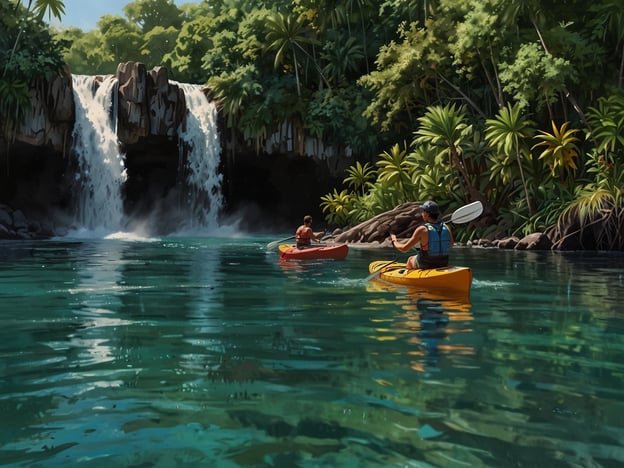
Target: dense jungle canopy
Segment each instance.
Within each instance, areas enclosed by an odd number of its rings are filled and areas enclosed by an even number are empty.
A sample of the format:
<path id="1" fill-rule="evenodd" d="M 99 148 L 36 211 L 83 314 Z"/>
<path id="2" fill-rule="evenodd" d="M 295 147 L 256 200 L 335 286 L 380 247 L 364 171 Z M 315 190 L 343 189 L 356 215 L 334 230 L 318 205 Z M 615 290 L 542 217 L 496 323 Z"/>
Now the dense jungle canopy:
<path id="1" fill-rule="evenodd" d="M 165 65 L 174 80 L 205 84 L 220 105 L 231 154 L 239 150 L 254 150 L 266 158 L 266 140 L 288 127 L 294 136 L 294 153 L 303 155 L 306 137 L 318 142 L 318 154 L 309 155 L 344 170 L 344 184 L 318 201 L 331 224 L 350 226 L 409 200 L 435 199 L 448 211 L 472 200 L 484 201 L 490 226 L 474 226 L 458 231 L 459 240 L 496 230 L 508 234 L 531 233 L 563 222 L 591 232 L 600 248 L 624 248 L 624 93 L 624 3 L 620 0 L 337 0 L 214 0 L 189 3 L 178 8 L 171 0 L 136 0 L 125 5 L 125 17 L 106 15 L 99 19 L 97 30 L 51 29 L 44 20 L 63 17 L 64 7 L 62 0 L 0 0 L 2 35 L 0 42 L 0 106 L 5 134 L 19 117 L 28 97 L 28 81 L 35 76 L 59 72 L 64 61 L 75 74 L 113 74 L 120 62 L 140 61 L 149 66 Z M 331 157 L 321 153 L 331 148 Z"/>

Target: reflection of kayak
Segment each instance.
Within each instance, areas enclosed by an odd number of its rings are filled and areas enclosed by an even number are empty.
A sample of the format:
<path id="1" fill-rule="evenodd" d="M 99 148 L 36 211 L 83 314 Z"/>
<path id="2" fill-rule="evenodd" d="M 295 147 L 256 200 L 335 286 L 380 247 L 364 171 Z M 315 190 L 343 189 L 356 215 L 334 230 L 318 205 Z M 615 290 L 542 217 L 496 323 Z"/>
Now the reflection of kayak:
<path id="1" fill-rule="evenodd" d="M 392 293 L 391 297 L 387 299 L 378 296 L 372 300 L 374 303 L 395 304 L 406 311 L 414 311 L 422 309 L 424 307 L 429 308 L 442 307 L 437 311 L 449 314 L 449 320 L 472 320 L 471 309 L 470 292 L 449 290 L 425 289 L 414 286 L 408 286 L 393 284 L 378 278 L 367 282 L 366 291 L 374 293 Z M 398 289 L 400 289 L 404 295 L 396 295 Z M 410 299 L 406 302 L 404 298 Z"/>
<path id="2" fill-rule="evenodd" d="M 413 269 L 409 270 L 405 268 L 405 263 L 383 261 L 374 261 L 369 264 L 369 273 L 378 273 L 379 279 L 392 283 L 432 290 L 443 291 L 469 293 L 472 280 L 472 270 L 468 267 L 450 266 L 428 269 Z"/>
<path id="3" fill-rule="evenodd" d="M 279 247 L 280 257 L 282 260 L 301 259 L 344 259 L 348 253 L 348 248 L 347 244 L 327 245 L 321 245 L 302 248 L 297 248 L 295 244 L 281 244 Z"/>

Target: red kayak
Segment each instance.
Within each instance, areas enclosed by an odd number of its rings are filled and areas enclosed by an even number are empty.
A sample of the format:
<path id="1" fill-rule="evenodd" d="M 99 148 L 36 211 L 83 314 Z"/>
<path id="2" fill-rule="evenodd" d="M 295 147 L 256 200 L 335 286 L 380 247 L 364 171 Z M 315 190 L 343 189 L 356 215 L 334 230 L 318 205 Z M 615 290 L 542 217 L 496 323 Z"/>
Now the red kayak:
<path id="1" fill-rule="evenodd" d="M 292 260 L 323 259 L 334 259 L 338 260 L 343 259 L 348 255 L 348 248 L 347 244 L 327 245 L 314 245 L 302 248 L 297 248 L 295 244 L 279 244 L 280 260 Z"/>

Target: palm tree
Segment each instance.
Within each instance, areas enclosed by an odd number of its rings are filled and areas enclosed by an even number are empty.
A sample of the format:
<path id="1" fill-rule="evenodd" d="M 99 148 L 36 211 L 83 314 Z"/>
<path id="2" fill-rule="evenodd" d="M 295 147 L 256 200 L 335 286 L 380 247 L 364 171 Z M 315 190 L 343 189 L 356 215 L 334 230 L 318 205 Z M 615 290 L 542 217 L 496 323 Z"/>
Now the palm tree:
<path id="1" fill-rule="evenodd" d="M 358 63 L 365 58 L 363 46 L 358 43 L 355 37 L 351 37 L 345 38 L 339 35 L 336 41 L 331 41 L 326 43 L 322 57 L 327 63 L 323 68 L 323 73 L 336 84 L 345 79 L 349 71 L 357 72 L 359 70 Z"/>
<path id="2" fill-rule="evenodd" d="M 589 108 L 589 119 L 593 126 L 592 136 L 597 145 L 594 151 L 588 153 L 589 159 L 586 165 L 588 174 L 594 174 L 594 183 L 588 185 L 603 193 L 607 193 L 613 198 L 614 215 L 617 219 L 617 226 L 624 226 L 624 97 L 620 95 L 615 95 L 599 99 L 597 108 Z"/>
<path id="3" fill-rule="evenodd" d="M 588 120 L 592 126 L 591 136 L 596 143 L 598 153 L 604 153 L 609 160 L 618 150 L 624 154 L 624 96 L 620 95 L 611 95 L 613 96 L 599 98 L 596 107 L 589 107 L 589 113 Z"/>
<path id="4" fill-rule="evenodd" d="M 581 141 L 575 134 L 580 131 L 577 129 L 568 129 L 570 122 L 566 122 L 558 129 L 555 123 L 551 121 L 553 133 L 549 133 L 541 130 L 537 131 L 540 133 L 535 137 L 540 141 L 531 148 L 532 150 L 541 147 L 545 148 L 539 156 L 540 159 L 544 158 L 549 160 L 549 164 L 551 168 L 551 174 L 554 176 L 558 167 L 562 169 L 561 177 L 563 180 L 563 174 L 578 169 L 574 159 L 579 156 L 580 151 L 576 143 Z"/>
<path id="5" fill-rule="evenodd" d="M 262 85 L 258 82 L 256 68 L 252 65 L 246 65 L 237 69 L 230 73 L 223 73 L 219 76 L 210 78 L 208 84 L 220 109 L 226 117 L 226 124 L 230 131 L 231 142 L 229 156 L 233 159 L 236 150 L 235 146 L 236 140 L 235 132 L 240 114 L 248 100 L 253 97 L 260 95 L 263 91 Z"/>
<path id="6" fill-rule="evenodd" d="M 575 187 L 575 198 L 562 212 L 557 223 L 558 230 L 566 235 L 558 242 L 562 244 L 567 237 L 576 237 L 582 242 L 587 239 L 594 243 L 589 248 L 616 250 L 622 250 L 624 246 L 622 231 L 624 227 L 624 157 L 624 97 L 616 94 L 607 98 L 599 98 L 597 107 L 589 107 L 588 118 L 592 125 L 591 136 L 596 146 L 593 150 L 587 153 L 586 173 L 594 179 L 585 185 Z M 565 140 L 562 136 L 558 142 L 548 137 L 548 145 L 542 144 L 550 148 L 558 144 L 557 148 L 568 143 L 568 151 L 575 148 L 575 141 L 569 142 L 573 138 L 568 134 Z M 563 125 L 558 134 L 564 133 Z"/>
<path id="7" fill-rule="evenodd" d="M 366 74 L 370 73 L 368 57 L 366 54 L 367 46 L 367 38 L 368 34 L 366 26 L 366 19 L 371 17 L 369 10 L 376 10 L 378 7 L 377 2 L 369 0 L 347 0 L 345 7 L 348 19 L 350 19 L 350 17 L 353 12 L 354 3 L 357 4 L 362 34 L 362 44 L 363 58 L 365 58 L 366 70 Z M 350 33 L 350 25 L 349 27 L 349 35 Z"/>
<path id="8" fill-rule="evenodd" d="M 467 200 L 480 201 L 485 205 L 487 200 L 471 182 L 463 156 L 462 146 L 472 131 L 472 127 L 466 123 L 466 114 L 463 106 L 456 107 L 454 103 L 443 106 L 432 106 L 428 108 L 424 116 L 419 118 L 420 128 L 414 133 L 416 137 L 413 141 L 413 145 L 430 144 L 448 155 L 450 164 L 458 170 L 463 180 Z"/>
<path id="9" fill-rule="evenodd" d="M 341 226 L 345 226 L 349 224 L 350 217 L 349 213 L 353 205 L 353 196 L 344 188 L 339 194 L 335 188 L 334 188 L 333 192 L 321 197 L 321 206 L 323 213 L 326 213 L 326 219 L 329 223 Z"/>
<path id="10" fill-rule="evenodd" d="M 385 152 L 379 155 L 380 159 L 376 164 L 378 167 L 378 177 L 377 181 L 382 184 L 396 187 L 402 195 L 401 203 L 409 200 L 408 187 L 412 186 L 411 177 L 411 173 L 412 165 L 407 156 L 407 151 L 405 148 L 401 149 L 398 144 L 394 144 L 389 153 Z"/>
<path id="11" fill-rule="evenodd" d="M 329 86 L 317 63 L 302 45 L 305 44 L 319 44 L 319 42 L 311 37 L 301 18 L 291 14 L 285 15 L 281 13 L 276 13 L 269 16 L 266 21 L 266 39 L 268 43 L 266 47 L 266 51 L 275 51 L 274 68 L 277 69 L 280 65 L 285 63 L 288 52 L 290 52 L 297 85 L 297 92 L 300 97 L 301 94 L 299 71 L 299 64 L 297 58 L 298 51 L 311 59 L 324 82 Z"/>
<path id="12" fill-rule="evenodd" d="M 411 176 L 412 182 L 417 189 L 419 199 L 443 200 L 451 194 L 459 179 L 455 178 L 455 172 L 452 167 L 443 163 L 446 155 L 441 155 L 438 149 L 429 144 L 425 144 L 417 146 L 412 153 L 408 156 L 413 166 L 413 170 Z"/>
<path id="13" fill-rule="evenodd" d="M 366 193 L 366 189 L 371 186 L 371 182 L 375 177 L 375 171 L 367 161 L 363 166 L 358 160 L 355 165 L 348 168 L 347 171 L 348 176 L 342 181 L 357 191 L 361 191 L 362 198 Z"/>
<path id="14" fill-rule="evenodd" d="M 521 159 L 521 155 L 530 156 L 524 145 L 524 141 L 532 137 L 534 133 L 532 122 L 522 114 L 522 109 L 519 103 L 512 105 L 508 103 L 506 107 L 500 109 L 498 115 L 493 119 L 486 119 L 486 138 L 489 144 L 506 157 L 510 157 L 514 153 L 520 174 L 530 215 L 534 215 L 534 209 L 528 189 L 523 169 L 523 164 Z"/>

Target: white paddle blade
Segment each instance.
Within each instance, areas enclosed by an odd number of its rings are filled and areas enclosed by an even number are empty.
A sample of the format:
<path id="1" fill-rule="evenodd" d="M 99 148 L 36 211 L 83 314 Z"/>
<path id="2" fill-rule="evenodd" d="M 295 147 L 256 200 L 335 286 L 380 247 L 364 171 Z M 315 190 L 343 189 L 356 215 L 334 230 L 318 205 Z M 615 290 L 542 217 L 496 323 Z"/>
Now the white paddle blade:
<path id="1" fill-rule="evenodd" d="M 479 200 L 474 202 L 463 206 L 454 211 L 451 217 L 451 222 L 455 224 L 460 224 L 469 222 L 475 219 L 481 215 L 483 211 L 483 205 Z"/>
<path id="2" fill-rule="evenodd" d="M 291 236 L 289 237 L 271 242 L 267 244 L 266 248 L 268 249 L 266 250 L 272 250 L 282 243 L 292 239 L 295 239 L 296 236 Z"/>
<path id="3" fill-rule="evenodd" d="M 279 243 L 279 241 L 274 241 L 266 245 L 267 250 L 273 250 Z"/>

